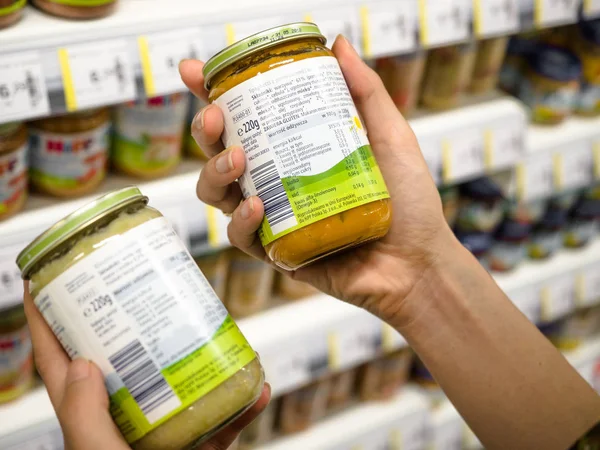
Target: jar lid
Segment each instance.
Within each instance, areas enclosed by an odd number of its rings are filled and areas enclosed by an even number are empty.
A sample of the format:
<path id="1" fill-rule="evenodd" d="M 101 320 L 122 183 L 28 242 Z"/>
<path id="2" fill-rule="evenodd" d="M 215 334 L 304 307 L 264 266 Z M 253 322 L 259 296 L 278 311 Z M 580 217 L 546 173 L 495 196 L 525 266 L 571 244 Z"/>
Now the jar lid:
<path id="1" fill-rule="evenodd" d="M 203 72 L 206 90 L 210 88 L 210 81 L 214 75 L 229 65 L 251 54 L 274 46 L 286 41 L 295 40 L 310 37 L 317 38 L 325 45 L 326 39 L 321 33 L 317 25 L 307 22 L 296 22 L 268 29 L 252 35 L 234 43 L 213 56 L 204 65 Z"/>
<path id="2" fill-rule="evenodd" d="M 597 45 L 600 45 L 600 20 L 595 20 L 591 21 L 581 21 L 579 24 L 579 29 L 583 38 Z"/>
<path id="3" fill-rule="evenodd" d="M 501 186 L 496 181 L 489 177 L 481 177 L 466 183 L 460 186 L 461 195 L 474 199 L 491 201 L 502 200 L 504 196 Z"/>
<path id="4" fill-rule="evenodd" d="M 128 205 L 139 202 L 148 203 L 148 198 L 144 196 L 136 186 L 130 186 L 107 194 L 89 203 L 57 222 L 31 242 L 18 256 L 16 262 L 22 273 L 23 279 L 28 279 L 33 266 L 55 249 L 89 226 L 110 214 Z"/>
<path id="5" fill-rule="evenodd" d="M 572 53 L 566 50 L 550 45 L 540 45 L 531 57 L 530 63 L 533 70 L 543 76 L 556 81 L 571 81 L 576 80 L 582 75 L 582 67 L 580 59 Z"/>

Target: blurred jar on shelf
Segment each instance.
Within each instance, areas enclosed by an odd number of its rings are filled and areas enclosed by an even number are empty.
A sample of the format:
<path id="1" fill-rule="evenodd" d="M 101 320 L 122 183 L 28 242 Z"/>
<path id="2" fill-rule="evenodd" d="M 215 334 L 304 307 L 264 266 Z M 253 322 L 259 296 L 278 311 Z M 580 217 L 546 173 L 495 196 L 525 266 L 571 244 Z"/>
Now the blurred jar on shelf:
<path id="1" fill-rule="evenodd" d="M 185 126 L 189 102 L 189 94 L 177 93 L 128 103 L 117 106 L 115 114 L 115 133 L 112 156 L 112 163 L 118 170 L 135 177 L 150 179 L 160 177 L 173 171 L 181 160 L 183 131 Z"/>
<path id="2" fill-rule="evenodd" d="M 461 244 L 475 256 L 481 265 L 487 269 L 489 266 L 488 255 L 489 257 L 489 252 L 493 244 L 493 233 L 489 232 L 469 231 L 462 231 L 458 229 L 454 231 L 457 238 Z"/>
<path id="3" fill-rule="evenodd" d="M 521 202 L 513 200 L 507 203 L 506 215 L 506 219 L 525 225 L 533 225 L 541 220 L 545 212 L 549 202 L 545 199 L 541 199 L 525 202 Z"/>
<path id="4" fill-rule="evenodd" d="M 332 375 L 330 379 L 330 389 L 327 407 L 330 410 L 337 410 L 346 406 L 352 398 L 356 380 L 356 369 L 350 369 Z"/>
<path id="5" fill-rule="evenodd" d="M 17 398 L 30 389 L 34 378 L 34 370 L 31 340 L 22 304 L 0 310 L 0 403 L 8 402 Z"/>
<path id="6" fill-rule="evenodd" d="M 239 437 L 239 450 L 252 450 L 272 439 L 274 433 L 274 429 L 277 409 L 277 399 L 272 399 L 264 411 L 247 426 L 241 433 Z"/>
<path id="7" fill-rule="evenodd" d="M 15 122 L 0 125 L 0 220 L 8 217 L 21 210 L 25 203 L 27 196 L 28 168 L 27 163 L 28 141 L 26 127 L 21 123 Z"/>
<path id="8" fill-rule="evenodd" d="M 508 42 L 508 37 L 499 37 L 479 41 L 471 83 L 468 89 L 473 93 L 478 94 L 488 92 L 494 89 L 498 82 L 499 73 L 505 56 Z"/>
<path id="9" fill-rule="evenodd" d="M 329 378 L 325 378 L 285 395 L 281 398 L 281 402 L 279 416 L 279 429 L 282 434 L 290 434 L 306 430 L 325 415 L 331 386 Z"/>
<path id="10" fill-rule="evenodd" d="M 108 108 L 102 108 L 83 111 L 61 116 L 46 118 L 32 122 L 29 127 L 30 141 L 30 176 L 32 186 L 42 192 L 59 197 L 74 197 L 86 194 L 94 190 L 106 177 L 111 122 Z"/>
<path id="11" fill-rule="evenodd" d="M 529 59 L 534 52 L 538 42 L 538 32 L 527 32 L 511 37 L 507 47 L 506 56 L 499 75 L 499 88 L 511 95 L 517 96 Z"/>
<path id="12" fill-rule="evenodd" d="M 186 153 L 191 156 L 195 158 L 199 159 L 206 162 L 209 158 L 197 143 L 193 137 L 189 128 L 184 129 L 184 140 L 186 148 Z M 198 112 L 203 108 L 209 104 L 207 102 L 197 97 L 192 95 L 191 107 L 189 113 L 188 123 L 191 125 L 193 119 Z"/>
<path id="13" fill-rule="evenodd" d="M 458 186 L 446 186 L 438 189 L 442 201 L 443 213 L 447 223 L 452 227 L 454 226 L 457 216 L 458 216 L 460 192 Z"/>
<path id="14" fill-rule="evenodd" d="M 23 14 L 23 9 L 26 4 L 26 0 L 0 0 L 0 29 L 5 28 L 14 24 L 20 20 Z"/>
<path id="15" fill-rule="evenodd" d="M 361 400 L 366 401 L 391 399 L 398 390 L 403 387 L 407 380 L 410 372 L 413 356 L 412 350 L 408 348 L 403 348 L 392 353 L 376 359 L 367 363 L 360 368 L 358 376 L 358 393 Z"/>
<path id="16" fill-rule="evenodd" d="M 223 300 L 225 299 L 227 290 L 227 281 L 229 269 L 229 252 L 225 251 L 216 251 L 195 258 L 196 263 L 219 298 Z"/>
<path id="17" fill-rule="evenodd" d="M 595 116 L 600 114 L 600 20 L 593 21 L 581 21 L 578 25 L 575 34 L 573 47 L 575 52 L 580 59 L 582 64 L 582 80 L 581 87 L 575 109 L 577 114 L 588 116 Z"/>
<path id="18" fill-rule="evenodd" d="M 563 230 L 566 225 L 569 212 L 574 202 L 577 198 L 577 193 L 570 192 L 556 196 L 549 201 L 545 211 L 541 218 L 533 228 L 531 239 L 528 249 L 529 257 L 533 259 L 545 259 L 551 256 L 562 247 Z"/>
<path id="19" fill-rule="evenodd" d="M 482 177 L 466 183 L 460 186 L 460 204 L 456 222 L 457 229 L 463 232 L 493 232 L 503 219 L 506 204 L 503 192 L 499 184 L 489 177 Z"/>
<path id="20" fill-rule="evenodd" d="M 536 123 L 543 124 L 558 124 L 571 114 L 576 104 L 580 86 L 580 79 L 582 72 L 581 62 L 577 56 L 567 50 L 547 45 L 539 45 L 530 57 L 526 75 L 522 81 L 519 92 L 519 98 L 530 108 L 531 120 Z"/>
<path id="21" fill-rule="evenodd" d="M 580 248 L 586 246 L 591 240 L 595 238 L 598 232 L 598 226 L 600 219 L 600 214 L 598 202 L 587 198 L 583 194 L 570 213 L 564 232 L 564 246 L 568 248 Z"/>
<path id="22" fill-rule="evenodd" d="M 32 0 L 32 3 L 49 14 L 69 19 L 94 19 L 104 17 L 110 15 L 116 10 L 117 0 Z"/>
<path id="23" fill-rule="evenodd" d="M 593 337 L 600 333 L 600 306 L 596 305 L 591 307 L 580 309 L 576 311 L 567 317 L 549 324 L 543 325 L 540 329 L 552 342 L 558 348 L 562 350 L 574 350 Z"/>
<path id="24" fill-rule="evenodd" d="M 476 52 L 476 41 L 454 45 L 430 50 L 423 84 L 422 101 L 423 105 L 429 108 L 439 110 L 451 108 L 457 105 L 459 100 L 471 82 Z"/>
<path id="25" fill-rule="evenodd" d="M 425 66 L 426 56 L 426 51 L 420 50 L 409 54 L 380 58 L 376 60 L 375 67 L 394 103 L 402 114 L 406 116 L 411 114 L 416 106 L 418 99 Z"/>
<path id="26" fill-rule="evenodd" d="M 494 242 L 490 249 L 488 260 L 489 267 L 491 271 L 505 272 L 515 269 L 525 258 L 527 254 L 527 244 L 529 240 L 532 225 L 527 223 L 519 222 L 506 218 L 494 236 Z"/>
<path id="27" fill-rule="evenodd" d="M 230 266 L 226 298 L 226 306 L 233 317 L 238 318 L 245 317 L 256 313 L 264 309 L 268 304 L 270 300 L 274 283 L 275 271 L 272 267 L 264 262 L 252 257 L 237 249 L 233 248 L 229 250 Z"/>
<path id="28" fill-rule="evenodd" d="M 287 300 L 295 300 L 312 296 L 317 294 L 319 291 L 311 285 L 307 283 L 295 280 L 288 276 L 280 273 L 276 275 L 275 292 L 277 296 Z"/>

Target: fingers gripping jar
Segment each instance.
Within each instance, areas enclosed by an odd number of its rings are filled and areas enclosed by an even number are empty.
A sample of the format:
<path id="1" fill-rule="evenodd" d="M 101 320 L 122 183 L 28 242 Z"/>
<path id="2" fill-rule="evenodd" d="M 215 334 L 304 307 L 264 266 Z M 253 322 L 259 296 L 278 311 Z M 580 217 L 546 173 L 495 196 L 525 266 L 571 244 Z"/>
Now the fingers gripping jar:
<path id="1" fill-rule="evenodd" d="M 241 146 L 246 154 L 246 171 L 239 181 L 245 198 L 258 194 L 264 204 L 265 216 L 259 234 L 268 256 L 278 265 L 287 269 L 294 269 L 341 250 L 385 235 L 391 223 L 391 208 L 388 192 L 339 65 L 316 25 L 308 23 L 294 23 L 258 33 L 228 47 L 210 59 L 204 67 L 205 85 L 209 92 L 209 99 L 222 109 L 225 121 L 224 146 Z"/>
<path id="2" fill-rule="evenodd" d="M 71 358 L 83 357 L 96 363 L 103 372 L 110 399 L 112 416 L 128 443 L 135 449 L 179 449 L 192 447 L 238 416 L 257 400 L 261 393 L 264 380 L 261 366 L 255 354 L 164 217 L 156 210 L 146 206 L 147 200 L 137 188 L 130 187 L 106 195 L 71 214 L 40 235 L 20 254 L 17 261 L 25 279 L 31 279 L 30 288 L 34 302 Z"/>

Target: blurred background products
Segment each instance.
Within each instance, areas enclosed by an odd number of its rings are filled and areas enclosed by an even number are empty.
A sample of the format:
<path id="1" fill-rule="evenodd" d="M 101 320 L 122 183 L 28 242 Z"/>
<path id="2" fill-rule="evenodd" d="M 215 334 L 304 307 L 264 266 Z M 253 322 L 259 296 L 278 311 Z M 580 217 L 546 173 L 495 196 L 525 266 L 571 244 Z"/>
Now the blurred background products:
<path id="1" fill-rule="evenodd" d="M 408 116 L 413 112 L 417 104 L 426 60 L 426 51 L 418 51 L 409 54 L 377 59 L 375 64 L 376 69 L 393 101 L 403 115 Z"/>
<path id="2" fill-rule="evenodd" d="M 117 4 L 117 0 L 71 1 L 67 2 L 63 0 L 32 0 L 32 3 L 49 14 L 68 19 L 95 19 L 107 16 L 114 12 Z"/>
<path id="3" fill-rule="evenodd" d="M 0 0 L 0 29 L 10 26 L 18 22 L 21 18 L 23 14 L 23 8 L 26 4 L 26 0 Z"/>
<path id="4" fill-rule="evenodd" d="M 16 399 L 31 387 L 34 377 L 34 370 L 31 340 L 22 304 L 6 309 L 0 310 L 0 404 Z"/>
<path id="5" fill-rule="evenodd" d="M 28 141 L 26 128 L 23 123 L 16 122 L 0 125 L 0 219 L 6 218 L 14 214 L 23 208 L 27 197 L 28 187 Z"/>

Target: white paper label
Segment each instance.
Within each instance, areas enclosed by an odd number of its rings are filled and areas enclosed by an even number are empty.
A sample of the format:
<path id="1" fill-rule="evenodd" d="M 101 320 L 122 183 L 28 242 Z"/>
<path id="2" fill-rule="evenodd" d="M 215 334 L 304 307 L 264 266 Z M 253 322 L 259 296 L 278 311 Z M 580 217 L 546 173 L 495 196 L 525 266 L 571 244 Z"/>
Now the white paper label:
<path id="1" fill-rule="evenodd" d="M 419 8 L 421 41 L 424 46 L 437 46 L 467 39 L 469 35 L 470 2 L 467 0 L 419 0 Z"/>
<path id="2" fill-rule="evenodd" d="M 71 111 L 132 100 L 135 96 L 135 87 L 134 76 L 127 40 L 112 40 L 90 44 L 75 45 L 60 49 L 58 53 L 63 79 L 67 109 Z"/>
<path id="3" fill-rule="evenodd" d="M 555 278 L 546 282 L 541 292 L 542 308 L 542 321 L 549 322 L 555 320 L 564 316 L 575 308 L 576 300 L 576 291 L 575 278 L 573 274 L 567 274 Z"/>
<path id="4" fill-rule="evenodd" d="M 136 352 L 136 359 L 144 358 L 153 369 L 152 376 L 158 379 L 162 377 L 160 370 L 173 364 L 210 341 L 227 316 L 227 312 L 165 218 L 155 218 L 129 230 L 73 265 L 43 288 L 34 301 L 71 358 L 82 356 L 95 362 L 103 371 L 108 391 L 111 395 L 124 386 L 131 390 L 124 379 L 125 353 L 132 347 Z M 178 407 L 182 403 L 166 381 L 160 390 L 155 390 L 137 402 L 151 424 Z"/>
<path id="5" fill-rule="evenodd" d="M 360 10 L 363 23 L 363 53 L 367 58 L 408 52 L 415 49 L 417 45 L 416 35 L 417 27 L 417 4 L 410 1 L 397 1 L 388 0 L 371 2 Z"/>
<path id="6" fill-rule="evenodd" d="M 529 160 L 517 166 L 517 195 L 519 200 L 524 201 L 550 196 L 554 191 L 553 162 L 551 154 L 545 154 Z"/>
<path id="7" fill-rule="evenodd" d="M 591 184 L 593 180 L 593 155 L 588 142 L 572 143 L 568 148 L 567 148 L 554 155 L 555 171 L 555 186 L 557 190 L 566 191 L 586 186 Z"/>
<path id="8" fill-rule="evenodd" d="M 600 0 L 583 0 L 583 14 L 584 18 L 588 19 L 592 19 L 596 18 L 600 16 Z"/>
<path id="9" fill-rule="evenodd" d="M 481 132 L 472 129 L 463 131 L 445 139 L 443 142 L 443 178 L 444 182 L 456 181 L 477 174 L 483 173 L 485 167 L 484 162 L 484 138 Z"/>
<path id="10" fill-rule="evenodd" d="M 579 282 L 580 283 L 578 295 L 579 306 L 585 306 L 600 303 L 600 264 L 597 263 L 589 267 L 588 267 L 581 272 Z"/>
<path id="11" fill-rule="evenodd" d="M 519 0 L 475 0 L 474 5 L 475 9 L 473 13 L 475 32 L 478 37 L 486 37 L 504 34 L 509 34 L 518 30 L 520 21 L 520 9 Z"/>
<path id="12" fill-rule="evenodd" d="M 315 23 L 327 40 L 327 45 L 330 49 L 338 35 L 343 35 L 360 54 L 361 50 L 361 26 L 358 8 L 352 7 L 340 6 L 339 8 L 331 9 L 318 10 L 308 15 L 305 19 Z"/>
<path id="13" fill-rule="evenodd" d="M 524 121 L 519 120 L 515 120 L 508 123 L 500 123 L 491 127 L 489 131 L 489 142 L 485 142 L 491 146 L 485 150 L 489 153 L 489 159 L 486 165 L 488 169 L 496 170 L 511 167 L 525 156 L 525 135 L 526 125 Z"/>
<path id="14" fill-rule="evenodd" d="M 23 283 L 20 271 L 16 264 L 16 257 L 22 249 L 24 245 L 4 247 L 0 250 L 0 310 L 19 303 L 23 298 Z"/>
<path id="15" fill-rule="evenodd" d="M 0 123 L 46 115 L 50 112 L 48 97 L 40 55 L 36 52 L 26 52 L 0 56 Z"/>
<path id="16" fill-rule="evenodd" d="M 361 316 L 359 320 L 344 323 L 339 330 L 330 332 L 329 337 L 329 344 L 331 368 L 336 370 L 353 367 L 365 361 L 372 359 L 381 352 L 382 333 L 382 329 L 380 320 L 373 316 Z"/>
<path id="17" fill-rule="evenodd" d="M 577 21 L 577 17 L 580 0 L 535 0 L 534 15 L 535 25 L 539 27 L 569 23 L 573 23 Z"/>

